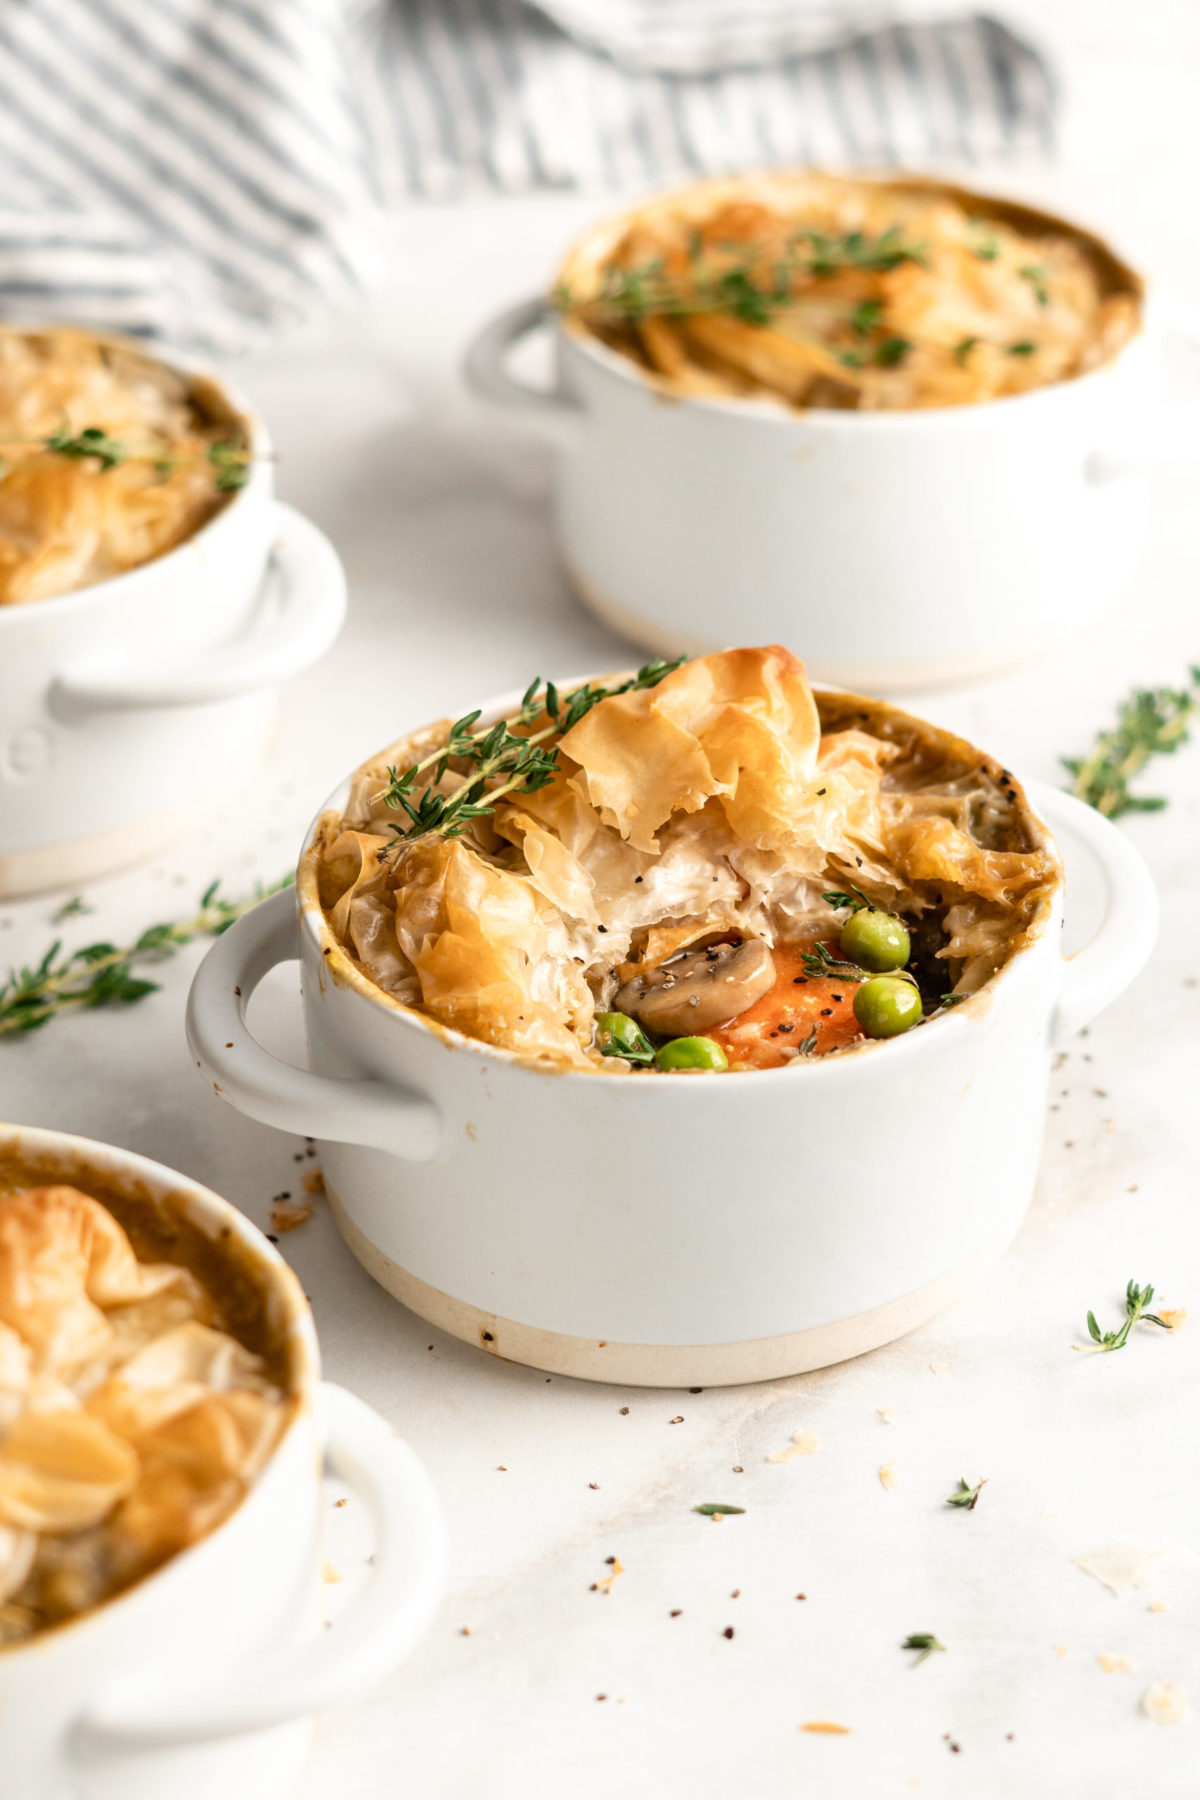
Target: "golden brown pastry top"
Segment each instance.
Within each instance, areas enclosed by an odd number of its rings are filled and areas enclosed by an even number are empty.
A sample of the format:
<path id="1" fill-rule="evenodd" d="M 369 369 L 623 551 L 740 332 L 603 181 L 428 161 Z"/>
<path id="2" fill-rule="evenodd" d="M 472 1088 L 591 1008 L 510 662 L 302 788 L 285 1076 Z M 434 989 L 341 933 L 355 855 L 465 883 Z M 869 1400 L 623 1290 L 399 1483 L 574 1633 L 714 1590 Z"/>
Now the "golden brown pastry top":
<path id="1" fill-rule="evenodd" d="M 25 331 L 2 327 L 0 347 L 0 605 L 43 599 L 92 585 L 158 557 L 190 537 L 226 503 L 212 448 L 226 446 L 236 455 L 245 453 L 245 428 L 214 389 L 174 371 L 130 343 L 71 330 Z M 100 432 L 118 458 L 80 454 L 84 432 Z"/>
<path id="2" fill-rule="evenodd" d="M 839 178 L 805 171 L 709 181 L 662 197 L 591 231 L 567 258 L 556 293 L 575 330 L 592 334 L 631 359 L 665 391 L 698 398 L 772 398 L 800 408 L 899 410 L 952 406 L 1004 397 L 1073 378 L 1106 362 L 1140 329 L 1141 281 L 1092 236 L 1045 214 L 927 180 Z"/>
<path id="3" fill-rule="evenodd" d="M 140 1261 L 125 1231 L 105 1205 L 72 1186 L 52 1186 L 0 1192 L 0 1645 L 22 1642 L 112 1596 L 218 1525 L 243 1497 L 277 1440 L 286 1412 L 285 1396 L 263 1359 L 227 1331 L 218 1300 L 180 1263 Z"/>

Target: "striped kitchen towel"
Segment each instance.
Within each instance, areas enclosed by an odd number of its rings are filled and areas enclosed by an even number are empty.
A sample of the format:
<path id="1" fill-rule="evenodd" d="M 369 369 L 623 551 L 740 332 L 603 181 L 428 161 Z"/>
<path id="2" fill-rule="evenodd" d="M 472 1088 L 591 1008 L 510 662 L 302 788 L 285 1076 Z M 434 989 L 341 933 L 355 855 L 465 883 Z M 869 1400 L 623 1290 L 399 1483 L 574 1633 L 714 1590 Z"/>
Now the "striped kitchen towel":
<path id="1" fill-rule="evenodd" d="M 394 149 L 390 183 L 409 195 L 442 200 L 489 188 L 515 193 L 537 187 L 627 189 L 754 167 L 795 164 L 922 167 L 989 162 L 1050 151 L 1056 91 L 1048 64 L 1034 48 L 990 15 L 910 24 L 890 17 L 890 8 L 787 0 L 537 0 L 392 0 L 372 15 L 371 86 L 379 142 Z"/>
<path id="2" fill-rule="evenodd" d="M 10 319 L 68 319 L 228 354 L 340 300 L 374 272 L 384 206 L 408 199 L 447 201 L 477 193 L 579 188 L 620 192 L 740 167 L 796 163 L 924 166 L 992 161 L 1050 147 L 1055 86 L 1040 53 L 991 16 L 915 22 L 898 21 L 879 0 L 489 0 L 4 0 L 0 7 L 0 310 Z"/>

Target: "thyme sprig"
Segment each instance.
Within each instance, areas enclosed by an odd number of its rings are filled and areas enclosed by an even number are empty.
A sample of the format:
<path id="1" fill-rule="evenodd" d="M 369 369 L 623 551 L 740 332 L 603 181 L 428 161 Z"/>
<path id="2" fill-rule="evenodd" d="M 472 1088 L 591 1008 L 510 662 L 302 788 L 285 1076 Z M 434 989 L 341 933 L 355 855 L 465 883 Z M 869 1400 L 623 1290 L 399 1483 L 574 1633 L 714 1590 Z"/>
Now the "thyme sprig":
<path id="1" fill-rule="evenodd" d="M 946 1648 L 932 1633 L 908 1634 L 900 1648 L 919 1652 L 912 1666 L 916 1667 L 935 1652 L 945 1652 Z"/>
<path id="2" fill-rule="evenodd" d="M 974 1510 L 978 1502 L 982 1486 L 986 1484 L 988 1478 L 984 1478 L 972 1487 L 965 1479 L 960 1477 L 958 1488 L 946 1497 L 945 1503 L 950 1506 L 967 1510 Z"/>
<path id="3" fill-rule="evenodd" d="M 812 951 L 804 953 L 801 960 L 807 976 L 813 978 L 840 976 L 857 981 L 869 980 L 868 972 L 851 962 L 834 958 L 824 944 L 818 942 Z"/>
<path id="4" fill-rule="evenodd" d="M 1101 1332 L 1094 1313 L 1089 1310 L 1087 1314 L 1087 1325 L 1092 1344 L 1073 1347 L 1086 1353 L 1110 1352 L 1124 1347 L 1135 1324 L 1143 1322 L 1171 1331 L 1170 1321 L 1148 1311 L 1155 1290 L 1151 1284 L 1142 1289 L 1132 1279 L 1126 1286 L 1126 1318 L 1117 1330 Z"/>
<path id="5" fill-rule="evenodd" d="M 452 839 L 462 835 L 474 820 L 492 813 L 498 800 L 510 792 L 534 793 L 552 781 L 558 769 L 557 750 L 546 740 L 567 734 L 600 700 L 637 690 L 652 688 L 687 660 L 681 657 L 672 661 L 653 660 L 624 682 L 605 687 L 588 682 L 564 695 L 554 683 L 535 677 L 526 690 L 514 719 L 502 719 L 483 732 L 474 730 L 482 713 L 477 709 L 453 722 L 446 743 L 403 772 L 388 765 L 388 784 L 372 798 L 407 816 L 408 824 L 390 824 L 396 840 L 376 854 L 383 862 L 402 844 L 430 834 Z M 461 785 L 449 795 L 435 791 L 453 761 L 466 762 L 470 768 Z M 522 733 L 520 728 L 536 724 L 544 715 L 550 721 L 539 730 Z M 421 776 L 428 777 L 418 793 Z"/>
<path id="6" fill-rule="evenodd" d="M 1115 727 L 1099 734 L 1089 754 L 1080 758 L 1062 758 L 1063 765 L 1074 778 L 1071 791 L 1106 816 L 1115 819 L 1127 813 L 1161 811 L 1168 802 L 1162 797 L 1131 794 L 1129 785 L 1153 756 L 1172 754 L 1188 741 L 1192 719 L 1200 705 L 1200 664 L 1189 668 L 1190 685 L 1180 688 L 1135 689 L 1119 708 Z"/>
<path id="7" fill-rule="evenodd" d="M 212 882 L 202 895 L 195 916 L 184 921 L 159 923 L 147 927 L 131 945 L 120 947 L 108 942 L 97 942 L 63 954 L 61 938 L 54 940 L 38 964 L 10 970 L 7 980 L 0 984 L 0 1035 L 24 1034 L 41 1028 L 54 1017 L 71 1010 L 135 1002 L 158 990 L 161 984 L 134 973 L 134 965 L 146 959 L 161 961 L 198 937 L 217 937 L 267 896 L 289 885 L 294 878 L 290 874 L 268 886 L 257 886 L 252 896 L 237 902 L 221 895 L 219 881 Z"/>
<path id="8" fill-rule="evenodd" d="M 187 464 L 208 465 L 217 492 L 233 492 L 244 486 L 249 478 L 252 454 L 248 448 L 233 441 L 212 442 L 201 452 L 164 452 L 161 448 L 144 449 L 130 448 L 101 427 L 91 426 L 74 433 L 64 426 L 48 437 L 28 440 L 7 440 L 0 449 L 35 449 L 70 460 L 93 460 L 99 463 L 102 475 L 130 461 L 150 462 L 156 473 L 164 476 Z M 8 466 L 0 454 L 0 480 L 8 471 Z"/>
<path id="9" fill-rule="evenodd" d="M 729 267 L 705 272 L 702 246 L 694 241 L 691 250 L 692 273 L 682 279 L 669 273 L 661 257 L 632 267 L 607 269 L 596 295 L 579 300 L 565 283 L 556 290 L 556 303 L 563 312 L 579 310 L 598 322 L 631 326 L 651 316 L 679 317 L 701 313 L 725 313 L 754 326 L 769 325 L 777 312 L 794 302 L 794 278 L 827 279 L 848 270 L 883 274 L 909 261 L 924 262 L 927 256 L 922 245 L 905 243 L 902 228 L 895 226 L 874 237 L 860 231 L 834 235 L 801 229 L 792 235 L 787 253 L 766 266 L 761 255 L 750 255 Z M 855 309 L 848 321 L 856 335 L 866 336 L 878 320 L 883 302 L 868 300 Z"/>
<path id="10" fill-rule="evenodd" d="M 823 900 L 835 910 L 849 910 L 852 915 L 863 910 L 882 910 L 852 883 L 847 883 L 848 891 L 838 890 L 827 891 L 822 894 Z"/>

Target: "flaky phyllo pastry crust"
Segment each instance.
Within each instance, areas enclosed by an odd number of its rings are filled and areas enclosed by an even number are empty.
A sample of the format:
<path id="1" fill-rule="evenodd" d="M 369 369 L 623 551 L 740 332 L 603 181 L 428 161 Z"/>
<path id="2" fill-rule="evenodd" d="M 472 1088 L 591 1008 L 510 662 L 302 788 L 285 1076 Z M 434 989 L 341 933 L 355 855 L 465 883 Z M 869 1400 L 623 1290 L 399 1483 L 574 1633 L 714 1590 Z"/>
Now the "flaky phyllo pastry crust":
<path id="1" fill-rule="evenodd" d="M 813 695 L 801 662 L 783 648 L 730 650 L 685 664 L 654 686 L 602 700 L 559 739 L 555 775 L 539 792 L 509 794 L 458 838 L 428 834 L 397 843 L 393 826 L 407 824 L 384 800 L 389 768 L 403 768 L 447 742 L 449 720 L 394 746 L 356 772 L 344 813 L 323 816 L 301 875 L 302 893 L 317 891 L 332 935 L 359 972 L 392 999 L 470 1037 L 546 1065 L 628 1073 L 628 1064 L 598 1051 L 593 1022 L 629 976 L 722 934 L 783 946 L 837 936 L 837 917 L 823 895 L 852 883 L 875 903 L 906 916 L 936 987 L 965 996 L 979 989 L 1044 921 L 1058 874 L 1057 858 L 1008 773 L 967 744 L 884 705 L 845 695 Z M 465 771 L 452 759 L 435 788 L 448 795 L 463 785 Z"/>
<path id="2" fill-rule="evenodd" d="M 1141 281 L 1095 237 L 1047 214 L 912 176 L 876 180 L 782 171 L 707 181 L 654 199 L 586 234 L 562 267 L 555 293 L 574 330 L 598 338 L 639 366 L 658 388 L 684 398 L 768 398 L 799 408 L 895 410 L 963 405 L 1012 395 L 1077 377 L 1109 361 L 1140 329 Z"/>
<path id="3" fill-rule="evenodd" d="M 211 445 L 243 442 L 244 430 L 218 394 L 203 383 L 191 381 L 129 344 L 69 329 L 35 332 L 3 329 L 0 340 L 0 605 L 47 598 L 102 581 L 160 556 L 193 535 L 226 501 L 207 456 Z M 100 431 L 120 446 L 123 460 L 107 468 L 103 458 L 48 450 L 48 440 L 76 440 L 86 431 Z"/>
<path id="4" fill-rule="evenodd" d="M 0 1194 L 0 1646 L 86 1611 L 204 1535 L 231 1513 L 261 1468 L 279 1434 L 286 1403 L 258 1357 L 222 1328 L 216 1303 L 190 1271 L 176 1264 L 140 1262 L 120 1224 L 102 1204 L 71 1186 L 56 1186 Z"/>

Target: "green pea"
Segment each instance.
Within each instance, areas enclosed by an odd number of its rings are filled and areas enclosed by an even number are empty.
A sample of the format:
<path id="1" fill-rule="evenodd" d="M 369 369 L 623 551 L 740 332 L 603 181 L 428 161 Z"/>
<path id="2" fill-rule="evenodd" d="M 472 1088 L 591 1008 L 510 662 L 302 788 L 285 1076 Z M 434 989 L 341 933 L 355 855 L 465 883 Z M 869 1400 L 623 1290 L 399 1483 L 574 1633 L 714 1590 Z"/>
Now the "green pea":
<path id="1" fill-rule="evenodd" d="M 903 968 L 912 952 L 909 932 L 900 920 L 880 910 L 871 908 L 857 911 L 841 930 L 840 946 L 844 956 L 862 968 L 877 973 Z"/>
<path id="2" fill-rule="evenodd" d="M 713 1039 L 701 1036 L 674 1038 L 659 1048 L 655 1058 L 658 1070 L 728 1070 L 728 1060 L 721 1046 Z"/>
<path id="3" fill-rule="evenodd" d="M 923 1016 L 922 1000 L 914 983 L 894 976 L 879 975 L 865 982 L 856 990 L 853 1003 L 854 1015 L 859 1025 L 869 1037 L 881 1039 L 893 1037 L 906 1031 L 920 1022 Z"/>
<path id="4" fill-rule="evenodd" d="M 648 1065 L 654 1061 L 654 1048 L 635 1020 L 621 1012 L 603 1012 L 596 1015 L 596 1046 L 604 1056 L 619 1057 L 643 1065 Z"/>

